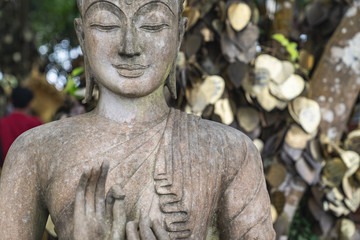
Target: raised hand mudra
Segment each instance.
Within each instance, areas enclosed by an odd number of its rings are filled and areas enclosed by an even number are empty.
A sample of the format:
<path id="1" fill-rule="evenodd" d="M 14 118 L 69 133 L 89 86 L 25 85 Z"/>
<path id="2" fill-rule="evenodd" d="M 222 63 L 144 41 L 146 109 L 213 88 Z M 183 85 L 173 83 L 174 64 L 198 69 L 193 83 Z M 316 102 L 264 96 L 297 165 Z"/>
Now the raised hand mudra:
<path id="1" fill-rule="evenodd" d="M 112 186 L 105 197 L 105 185 L 109 169 L 109 165 L 108 161 L 104 161 L 101 165 L 96 166 L 90 170 L 85 171 L 80 178 L 76 192 L 74 212 L 74 226 L 73 239 L 76 240 L 152 240 L 170 240 L 168 234 L 157 220 L 153 221 L 146 216 L 141 216 L 140 221 L 131 221 L 127 222 L 126 218 L 125 203 L 125 196 L 121 187 L 117 185 Z"/>

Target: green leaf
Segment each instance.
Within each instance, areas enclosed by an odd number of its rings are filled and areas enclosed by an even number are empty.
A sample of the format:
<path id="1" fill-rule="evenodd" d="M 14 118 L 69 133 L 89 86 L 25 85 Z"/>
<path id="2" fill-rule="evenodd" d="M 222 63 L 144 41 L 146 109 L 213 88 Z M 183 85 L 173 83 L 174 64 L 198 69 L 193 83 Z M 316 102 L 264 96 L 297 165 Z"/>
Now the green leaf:
<path id="1" fill-rule="evenodd" d="M 84 70 L 83 67 L 77 67 L 79 68 L 75 68 L 72 72 L 71 75 L 74 77 L 78 76 L 83 73 Z"/>
<path id="2" fill-rule="evenodd" d="M 292 62 L 294 62 L 298 59 L 299 55 L 298 51 L 296 47 L 294 48 L 293 46 L 295 45 L 290 45 L 286 47 L 287 52 L 290 54 L 290 58 Z"/>
<path id="3" fill-rule="evenodd" d="M 282 34 L 276 33 L 278 34 L 273 34 L 272 38 L 277 41 L 283 46 L 285 47 L 289 45 L 289 40 Z"/>
<path id="4" fill-rule="evenodd" d="M 297 43 L 293 42 L 291 42 L 282 34 L 277 33 L 279 34 L 273 34 L 272 38 L 277 41 L 284 47 L 285 47 L 290 56 L 290 60 L 293 62 L 294 62 L 298 59 L 299 55 L 297 48 Z"/>
<path id="5" fill-rule="evenodd" d="M 77 89 L 76 84 L 73 78 L 72 77 L 68 77 L 67 83 L 63 91 L 63 93 L 67 93 L 73 96 L 74 96 Z"/>
<path id="6" fill-rule="evenodd" d="M 297 43 L 293 42 L 290 42 L 288 46 L 289 47 L 296 49 L 297 49 L 297 45 L 298 47 Z"/>

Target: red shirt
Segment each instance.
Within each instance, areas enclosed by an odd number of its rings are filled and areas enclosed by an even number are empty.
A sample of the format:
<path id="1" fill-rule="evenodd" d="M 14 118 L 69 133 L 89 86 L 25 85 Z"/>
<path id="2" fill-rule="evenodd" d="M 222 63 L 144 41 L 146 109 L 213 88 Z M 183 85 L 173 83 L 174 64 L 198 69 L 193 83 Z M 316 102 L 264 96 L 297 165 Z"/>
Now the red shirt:
<path id="1" fill-rule="evenodd" d="M 33 116 L 30 116 L 20 112 L 13 112 L 13 113 L 0 119 L 0 138 L 2 149 L 3 154 L 0 167 L 2 168 L 4 161 L 6 155 L 11 145 L 15 140 L 19 136 L 26 131 L 37 126 L 41 125 L 43 123 L 39 119 Z"/>

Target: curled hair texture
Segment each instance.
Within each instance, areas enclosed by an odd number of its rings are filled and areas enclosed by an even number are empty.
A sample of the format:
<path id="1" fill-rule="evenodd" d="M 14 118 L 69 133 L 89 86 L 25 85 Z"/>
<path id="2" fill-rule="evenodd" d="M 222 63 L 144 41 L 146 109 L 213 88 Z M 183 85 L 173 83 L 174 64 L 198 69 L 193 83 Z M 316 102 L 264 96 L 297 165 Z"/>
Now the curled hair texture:
<path id="1" fill-rule="evenodd" d="M 179 18 L 179 29 L 183 30 L 182 27 L 183 29 L 182 13 L 184 8 L 183 5 L 185 1 L 186 0 L 177 0 L 179 5 L 179 10 L 178 14 Z M 80 12 L 81 17 L 83 17 L 83 10 L 84 10 L 83 8 L 84 4 L 83 4 L 85 0 L 77 0 L 77 5 Z M 181 40 L 180 38 L 179 41 Z"/>
<path id="2" fill-rule="evenodd" d="M 87 0 L 77 0 L 77 5 L 79 10 L 82 16 L 83 11 L 82 6 L 83 8 L 83 2 Z M 184 4 L 185 0 L 177 0 L 179 4 L 179 16 L 181 16 L 183 11 L 183 2 Z"/>

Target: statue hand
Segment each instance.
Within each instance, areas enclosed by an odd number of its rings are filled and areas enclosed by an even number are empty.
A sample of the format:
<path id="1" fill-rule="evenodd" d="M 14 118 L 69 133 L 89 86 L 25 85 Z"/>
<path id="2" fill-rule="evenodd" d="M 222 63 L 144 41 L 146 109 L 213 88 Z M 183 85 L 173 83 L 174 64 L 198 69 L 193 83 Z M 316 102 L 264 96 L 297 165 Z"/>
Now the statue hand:
<path id="1" fill-rule="evenodd" d="M 101 166 L 97 166 L 89 171 L 83 173 L 80 179 L 76 192 L 74 212 L 74 225 L 73 240 L 121 240 L 125 239 L 125 230 L 126 222 L 125 205 L 124 200 L 125 196 L 119 186 L 113 186 L 109 191 L 105 200 L 105 184 L 109 168 L 109 162 L 104 162 Z"/>
<path id="2" fill-rule="evenodd" d="M 126 226 L 126 232 L 127 240 L 160 240 L 170 240 L 170 238 L 168 234 L 157 219 L 153 221 L 151 220 L 147 217 L 142 217 L 140 221 L 140 225 L 138 221 L 132 221 L 127 223 Z"/>

